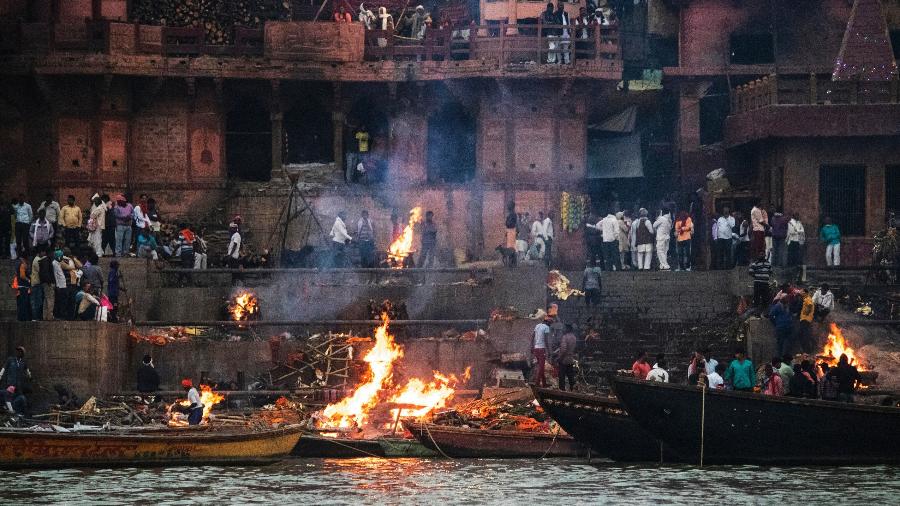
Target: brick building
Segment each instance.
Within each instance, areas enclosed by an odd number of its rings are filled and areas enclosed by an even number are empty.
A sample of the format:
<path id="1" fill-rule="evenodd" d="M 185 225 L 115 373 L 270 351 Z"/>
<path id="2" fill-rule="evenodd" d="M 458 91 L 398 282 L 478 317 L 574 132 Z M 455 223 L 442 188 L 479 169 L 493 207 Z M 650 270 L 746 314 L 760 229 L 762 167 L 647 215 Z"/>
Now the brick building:
<path id="1" fill-rule="evenodd" d="M 205 28 L 160 26 L 137 21 L 133 3 L 124 0 L 0 1 L 0 133 L 3 188 L 26 191 L 35 200 L 47 190 L 75 194 L 83 204 L 95 190 L 149 192 L 160 202 L 164 215 L 211 223 L 225 223 L 232 214 L 241 214 L 259 248 L 277 244 L 288 195 L 286 171 L 298 172 L 326 229 L 339 208 L 354 218 L 359 208 L 371 209 L 383 245 L 390 212 L 420 205 L 434 211 L 442 231 L 442 257 L 489 258 L 502 239 L 504 202 L 515 200 L 521 210 L 559 210 L 561 193 L 591 194 L 597 204 L 620 186 L 660 195 L 671 191 L 692 192 L 711 168 L 726 167 L 734 190 L 708 198 L 707 213 L 718 203 L 757 195 L 799 212 L 815 227 L 830 183 L 860 186 L 859 168 L 863 166 L 862 193 L 845 215 L 866 217 L 857 244 L 879 227 L 896 193 L 900 124 L 895 73 L 874 91 L 851 80 L 831 90 L 831 76 L 853 10 L 846 0 L 807 2 L 734 2 L 730 0 L 677 0 L 646 2 L 622 12 L 618 27 L 598 29 L 571 44 L 571 65 L 545 65 L 548 45 L 535 26 L 475 25 L 462 30 L 431 30 L 417 43 L 359 25 L 307 21 L 316 15 L 299 9 L 253 27 L 226 27 L 228 44 L 210 44 Z M 363 125 L 371 138 L 371 162 L 382 183 L 364 184 L 344 181 L 356 163 L 357 133 Z M 569 265 L 582 262 L 581 232 L 557 233 L 557 249 Z M 636 109 L 639 120 L 626 132 L 597 134 L 597 126 Z M 900 29 L 900 7 L 876 2 L 888 34 Z M 617 161 L 626 151 L 641 164 L 640 170 L 622 173 Z M 621 149 L 624 133 L 640 132 L 630 151 Z M 288 244 L 297 245 L 314 236 L 294 232 Z M 644 86 L 662 69 L 662 88 Z M 833 175 L 842 166 L 857 176 Z"/>

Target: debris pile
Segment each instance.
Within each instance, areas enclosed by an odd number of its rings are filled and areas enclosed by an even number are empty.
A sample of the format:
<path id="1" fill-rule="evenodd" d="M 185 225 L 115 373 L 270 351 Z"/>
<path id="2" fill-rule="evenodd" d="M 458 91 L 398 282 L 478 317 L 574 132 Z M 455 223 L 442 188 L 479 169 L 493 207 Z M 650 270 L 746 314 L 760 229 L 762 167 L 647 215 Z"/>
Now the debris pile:
<path id="1" fill-rule="evenodd" d="M 452 410 L 436 413 L 433 420 L 434 424 L 467 428 L 478 428 L 486 430 L 522 431 L 546 433 L 555 433 L 558 429 L 556 424 L 532 398 L 513 400 L 501 395 L 492 398 L 478 400 L 455 406 Z"/>

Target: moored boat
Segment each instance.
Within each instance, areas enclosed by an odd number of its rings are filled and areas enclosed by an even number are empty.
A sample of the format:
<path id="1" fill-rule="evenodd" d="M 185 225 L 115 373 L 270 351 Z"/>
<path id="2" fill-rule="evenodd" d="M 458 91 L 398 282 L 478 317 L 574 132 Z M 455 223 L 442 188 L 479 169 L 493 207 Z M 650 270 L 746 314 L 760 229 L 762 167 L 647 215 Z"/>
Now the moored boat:
<path id="1" fill-rule="evenodd" d="M 301 435 L 300 427 L 287 427 L 279 429 L 235 432 L 222 430 L 175 429 L 158 431 L 129 431 L 63 432 L 8 430 L 0 430 L 0 467 L 9 468 L 36 467 L 121 466 L 146 465 L 223 464 L 258 463 L 271 462 L 289 454 Z"/>
<path id="2" fill-rule="evenodd" d="M 441 455 L 456 458 L 531 458 L 554 457 L 574 457 L 586 454 L 586 448 L 569 435 L 558 433 L 545 433 L 541 432 L 492 430 L 438 425 L 404 421 L 404 427 L 410 432 L 424 445 Z"/>
<path id="3" fill-rule="evenodd" d="M 591 449 L 591 457 L 607 458 L 618 461 L 661 461 L 670 462 L 679 460 L 677 455 L 642 427 L 627 414 L 616 398 L 557 390 L 532 386 L 533 393 L 543 409 L 569 434 Z"/>
<path id="4" fill-rule="evenodd" d="M 385 437 L 377 439 L 386 457 L 391 458 L 425 458 L 438 456 L 437 452 L 424 446 L 419 440 L 393 437 Z"/>
<path id="5" fill-rule="evenodd" d="M 695 386 L 668 384 L 615 376 L 611 381 L 615 393 L 629 414 L 647 430 L 664 441 L 691 462 L 699 462 L 702 454 L 704 463 L 730 464 L 741 463 L 766 464 L 863 464 L 900 462 L 900 408 L 841 403 L 829 401 L 767 396 L 750 393 L 702 389 Z"/>
<path id="6" fill-rule="evenodd" d="M 291 452 L 291 456 L 295 457 L 316 458 L 349 458 L 382 457 L 386 456 L 381 444 L 375 439 L 356 439 L 345 437 L 332 437 L 309 434 L 304 434 Z"/>

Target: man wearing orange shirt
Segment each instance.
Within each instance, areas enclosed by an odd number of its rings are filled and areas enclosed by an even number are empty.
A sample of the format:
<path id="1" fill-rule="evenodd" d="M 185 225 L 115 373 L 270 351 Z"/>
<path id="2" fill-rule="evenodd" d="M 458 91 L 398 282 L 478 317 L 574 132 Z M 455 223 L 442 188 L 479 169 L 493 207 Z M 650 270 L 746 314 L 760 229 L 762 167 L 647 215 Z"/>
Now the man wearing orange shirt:
<path id="1" fill-rule="evenodd" d="M 637 358 L 632 367 L 632 372 L 635 378 L 643 380 L 647 379 L 647 376 L 651 370 L 651 367 L 647 360 L 647 352 L 642 350 L 637 353 Z"/>

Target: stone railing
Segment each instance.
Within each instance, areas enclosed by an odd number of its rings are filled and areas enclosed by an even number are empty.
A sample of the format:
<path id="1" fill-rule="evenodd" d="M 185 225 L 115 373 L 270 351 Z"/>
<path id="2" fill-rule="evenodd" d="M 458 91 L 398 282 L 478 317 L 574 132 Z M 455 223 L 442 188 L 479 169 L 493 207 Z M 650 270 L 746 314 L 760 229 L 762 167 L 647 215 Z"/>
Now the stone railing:
<path id="1" fill-rule="evenodd" d="M 731 114 L 739 114 L 775 105 L 845 105 L 898 103 L 898 81 L 832 81 L 830 74 L 810 74 L 804 75 L 769 75 L 734 88 L 731 97 Z"/>

